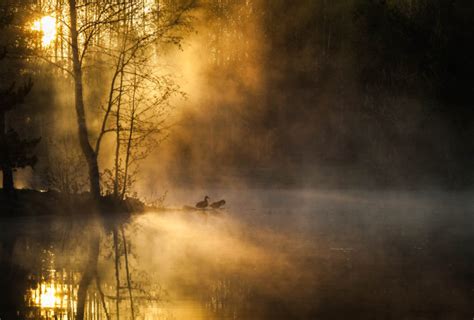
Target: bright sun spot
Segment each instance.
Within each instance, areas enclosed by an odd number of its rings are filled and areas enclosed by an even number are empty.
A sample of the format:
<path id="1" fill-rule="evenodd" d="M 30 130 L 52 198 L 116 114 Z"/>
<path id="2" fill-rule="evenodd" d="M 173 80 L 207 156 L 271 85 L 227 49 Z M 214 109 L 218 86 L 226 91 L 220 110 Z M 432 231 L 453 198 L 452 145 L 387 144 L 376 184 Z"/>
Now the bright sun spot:
<path id="1" fill-rule="evenodd" d="M 36 292 L 36 290 L 32 290 L 33 300 L 36 305 L 42 308 L 54 308 L 59 305 L 61 302 L 57 292 L 53 284 L 44 284 L 44 283 L 40 285 L 39 292 Z"/>
<path id="2" fill-rule="evenodd" d="M 45 293 L 44 291 L 41 295 L 41 307 L 46 308 L 54 308 L 55 306 L 56 301 L 55 292 L 54 288 L 46 288 Z"/>
<path id="3" fill-rule="evenodd" d="M 56 34 L 56 18 L 55 18 L 51 16 L 45 16 L 33 22 L 32 30 L 41 32 L 42 34 L 42 45 L 44 46 L 48 46 L 55 40 Z"/>

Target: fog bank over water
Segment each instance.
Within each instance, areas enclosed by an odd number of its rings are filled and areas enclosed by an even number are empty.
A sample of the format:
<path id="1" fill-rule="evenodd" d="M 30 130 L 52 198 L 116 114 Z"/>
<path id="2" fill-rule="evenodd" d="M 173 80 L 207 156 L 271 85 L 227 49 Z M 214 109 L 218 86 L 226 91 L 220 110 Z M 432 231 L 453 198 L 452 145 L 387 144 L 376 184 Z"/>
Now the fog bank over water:
<path id="1" fill-rule="evenodd" d="M 370 315 L 379 318 L 388 314 L 408 318 L 419 315 L 435 319 L 447 319 L 471 312 L 470 300 L 473 292 L 469 289 L 469 270 L 473 265 L 474 255 L 468 243 L 474 239 L 472 220 L 468 218 L 474 211 L 474 203 L 470 200 L 472 194 L 414 193 L 353 193 L 312 191 L 262 191 L 242 191 L 237 195 L 227 194 L 228 208 L 222 213 L 193 213 L 178 211 L 163 214 L 151 212 L 135 219 L 131 227 L 136 233 L 131 240 L 140 266 L 167 289 L 178 319 L 185 319 L 191 314 L 197 319 L 221 319 L 235 315 L 239 318 L 266 319 L 312 318 L 318 316 L 343 319 L 349 310 L 355 319 L 363 319 Z"/>
<path id="2" fill-rule="evenodd" d="M 402 319 L 461 319 L 472 315 L 474 251 L 471 244 L 474 239 L 474 205 L 472 192 L 389 192 L 301 190 L 291 189 L 220 189 L 206 190 L 212 201 L 223 198 L 227 201 L 225 209 L 202 211 L 181 208 L 201 199 L 203 191 L 194 190 L 172 190 L 164 202 L 168 209 L 152 210 L 131 217 L 131 221 L 124 226 L 136 319 L 345 319 L 348 313 L 355 319 L 377 319 L 391 317 Z M 93 223 L 87 215 L 73 221 L 64 216 L 45 215 L 2 220 L 2 240 L 7 243 L 12 235 L 16 239 L 11 262 L 17 270 L 14 276 L 25 280 L 17 283 L 17 290 L 25 290 L 17 299 L 25 299 L 26 308 L 21 310 L 27 319 L 36 319 L 30 314 L 71 315 L 80 269 L 85 262 L 88 250 L 86 240 L 91 236 Z M 101 248 L 98 263 L 98 274 L 109 312 L 114 315 L 115 276 L 112 234 L 104 232 L 101 237 Z M 97 285 L 89 288 L 90 314 L 105 318 Z M 130 310 L 126 288 L 122 288 L 121 318 L 129 319 Z M 125 262 L 122 258 L 119 269 L 121 285 L 126 285 Z M 106 225 L 114 224 L 116 217 L 109 216 Z"/>

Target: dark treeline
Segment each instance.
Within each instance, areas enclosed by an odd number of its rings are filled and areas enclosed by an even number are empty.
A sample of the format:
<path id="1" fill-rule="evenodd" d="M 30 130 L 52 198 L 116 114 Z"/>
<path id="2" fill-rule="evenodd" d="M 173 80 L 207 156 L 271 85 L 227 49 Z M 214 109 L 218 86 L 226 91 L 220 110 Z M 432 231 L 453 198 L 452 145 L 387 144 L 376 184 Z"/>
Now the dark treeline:
<path id="1" fill-rule="evenodd" d="M 283 184 L 343 185 L 421 187 L 429 185 L 456 188 L 472 185 L 474 176 L 471 164 L 474 151 L 472 93 L 473 52 L 472 39 L 474 28 L 471 22 L 474 11 L 472 3 L 460 0 L 338 1 L 316 0 L 243 2 L 238 9 L 224 1 L 215 6 L 213 19 L 227 27 L 213 29 L 209 40 L 210 48 L 218 42 L 225 45 L 225 37 L 235 39 L 233 49 L 217 51 L 224 63 L 214 58 L 209 69 L 208 80 L 210 84 L 208 90 L 222 93 L 207 99 L 195 114 L 186 115 L 182 132 L 173 140 L 176 158 L 180 160 L 175 177 L 181 175 L 185 183 L 196 169 L 207 177 L 224 177 L 231 172 L 248 175 L 251 180 L 266 180 Z M 248 82 L 248 66 L 257 69 L 261 76 L 261 86 L 256 89 Z M 249 48 L 248 42 L 238 39 L 248 39 L 258 43 Z M 247 15 L 242 8 L 251 7 Z M 255 47 L 261 56 L 255 58 Z"/>

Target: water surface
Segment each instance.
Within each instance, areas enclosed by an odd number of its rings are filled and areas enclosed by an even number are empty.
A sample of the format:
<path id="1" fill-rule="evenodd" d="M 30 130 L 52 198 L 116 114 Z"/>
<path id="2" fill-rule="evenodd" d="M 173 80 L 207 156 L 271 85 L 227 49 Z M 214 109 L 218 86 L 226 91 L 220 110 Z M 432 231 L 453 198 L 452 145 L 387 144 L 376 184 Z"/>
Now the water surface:
<path id="1" fill-rule="evenodd" d="M 224 197 L 228 204 L 226 210 L 202 212 L 179 209 L 183 205 L 200 198 L 199 191 L 178 190 L 166 201 L 177 210 L 152 211 L 136 216 L 124 228 L 135 319 L 349 319 L 428 319 L 470 319 L 474 314 L 472 303 L 474 296 L 474 206 L 469 193 L 415 192 L 373 192 L 298 190 L 212 190 L 214 197 Z M 26 280 L 18 284 L 24 304 L 22 312 L 26 318 L 71 319 L 74 315 L 78 280 L 85 254 L 84 241 L 87 237 L 87 222 L 83 225 L 63 219 L 43 217 L 3 221 L 4 228 L 23 230 L 15 244 L 14 264 Z M 116 279 L 112 236 L 103 233 L 99 265 L 100 291 L 95 282 L 89 291 L 87 313 L 89 319 L 106 319 L 105 309 L 111 318 L 116 318 Z M 130 319 L 131 306 L 122 240 L 120 248 L 119 280 L 121 284 L 119 310 L 121 319 Z"/>

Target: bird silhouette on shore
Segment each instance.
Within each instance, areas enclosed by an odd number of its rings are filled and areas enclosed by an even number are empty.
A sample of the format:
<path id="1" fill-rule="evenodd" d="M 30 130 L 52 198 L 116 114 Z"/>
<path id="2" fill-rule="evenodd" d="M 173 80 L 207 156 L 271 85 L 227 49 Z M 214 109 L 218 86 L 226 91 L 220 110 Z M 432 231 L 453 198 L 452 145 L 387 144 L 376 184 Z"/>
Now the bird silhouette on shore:
<path id="1" fill-rule="evenodd" d="M 208 200 L 211 199 L 207 196 L 205 196 L 204 200 L 199 202 L 196 204 L 196 208 L 203 209 L 209 206 Z"/>
<path id="2" fill-rule="evenodd" d="M 224 200 L 219 200 L 221 201 L 213 202 L 210 206 L 214 209 L 218 209 L 225 205 L 226 203 L 226 201 Z"/>

